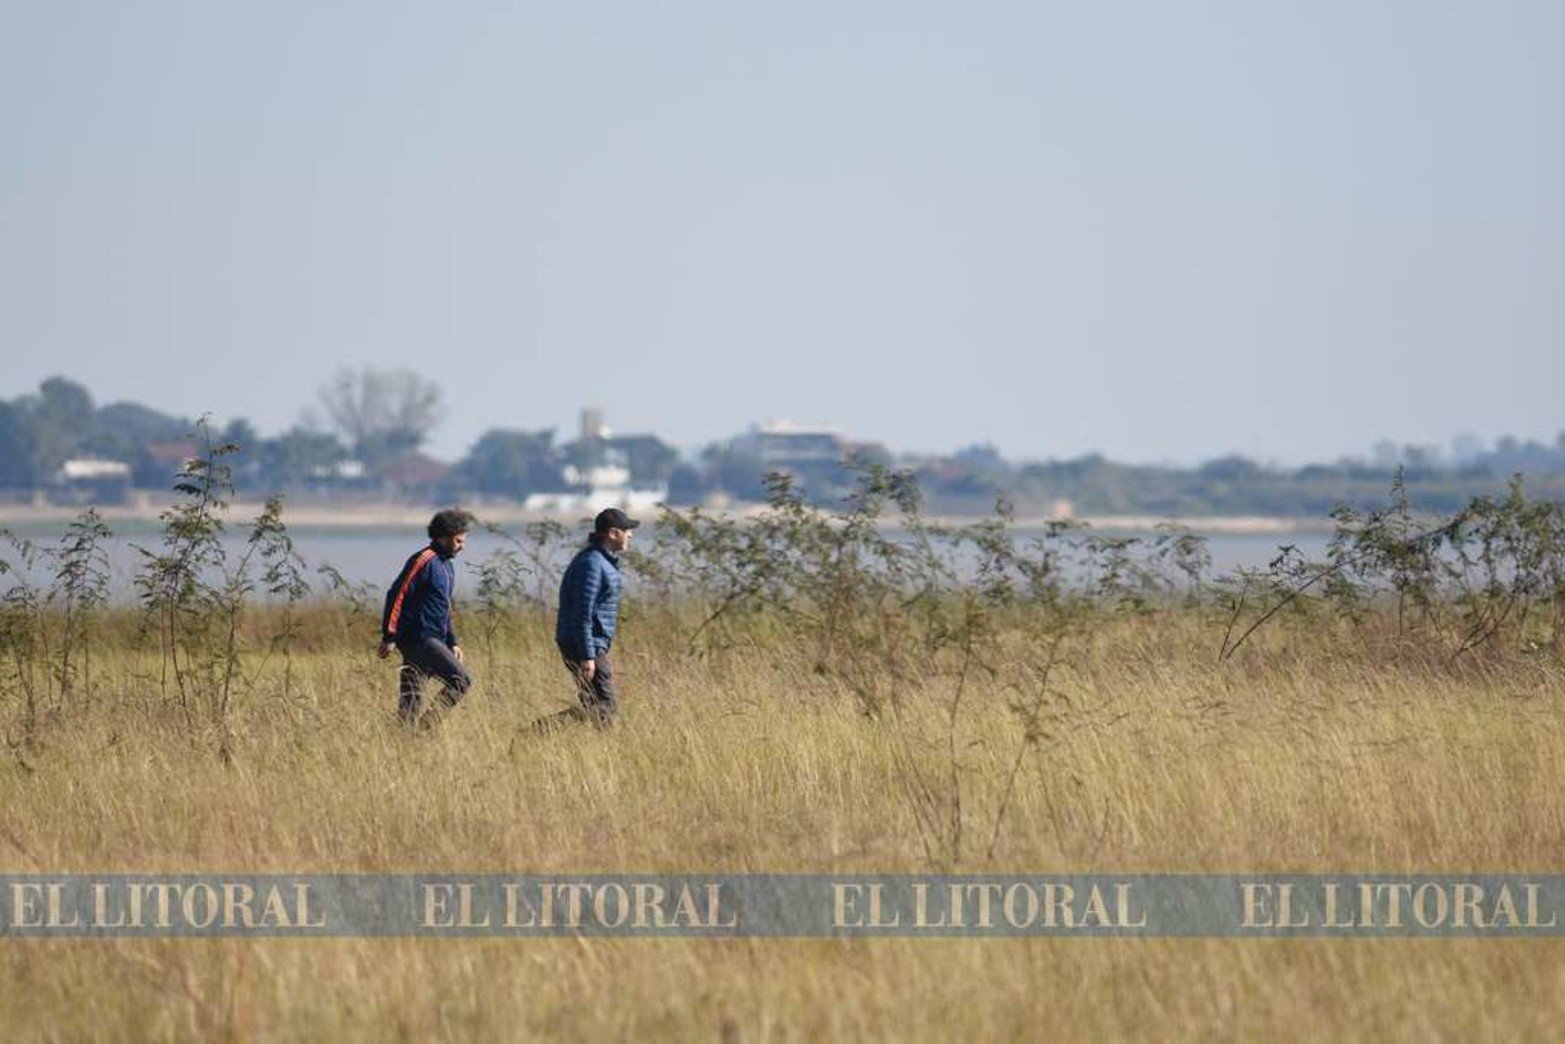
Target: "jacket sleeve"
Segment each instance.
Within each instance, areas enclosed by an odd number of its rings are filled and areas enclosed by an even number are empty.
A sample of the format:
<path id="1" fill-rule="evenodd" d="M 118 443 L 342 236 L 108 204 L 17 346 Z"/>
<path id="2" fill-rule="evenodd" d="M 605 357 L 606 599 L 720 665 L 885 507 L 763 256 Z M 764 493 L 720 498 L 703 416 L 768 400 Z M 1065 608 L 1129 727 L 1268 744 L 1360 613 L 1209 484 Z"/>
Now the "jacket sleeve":
<path id="1" fill-rule="evenodd" d="M 455 648 L 459 643 L 454 631 L 455 591 L 455 567 L 452 566 L 445 581 L 446 612 L 445 643 L 450 648 Z"/>
<path id="2" fill-rule="evenodd" d="M 383 641 L 388 642 L 394 640 L 394 635 L 390 630 L 390 618 L 397 595 L 405 581 L 406 576 L 416 557 L 406 562 L 387 591 L 385 596 L 381 623 L 381 636 Z"/>
<path id="3" fill-rule="evenodd" d="M 595 655 L 592 639 L 592 610 L 603 583 L 603 578 L 600 565 L 590 557 L 582 562 L 582 567 L 565 593 L 561 610 L 566 614 L 571 626 L 567 633 L 568 646 L 566 650 L 571 659 L 578 662 L 593 659 Z"/>

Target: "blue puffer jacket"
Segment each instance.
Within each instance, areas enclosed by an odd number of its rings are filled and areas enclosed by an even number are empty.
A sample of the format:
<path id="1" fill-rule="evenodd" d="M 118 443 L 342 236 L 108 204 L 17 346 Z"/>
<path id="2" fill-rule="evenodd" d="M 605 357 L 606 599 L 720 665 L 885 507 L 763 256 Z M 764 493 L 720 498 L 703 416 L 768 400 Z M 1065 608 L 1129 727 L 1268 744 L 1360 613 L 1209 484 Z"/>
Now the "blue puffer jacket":
<path id="1" fill-rule="evenodd" d="M 560 588 L 556 640 L 563 655 L 573 661 L 591 660 L 610 649 L 615 634 L 617 611 L 623 582 L 617 557 L 606 551 L 595 541 L 575 556 L 563 575 Z"/>

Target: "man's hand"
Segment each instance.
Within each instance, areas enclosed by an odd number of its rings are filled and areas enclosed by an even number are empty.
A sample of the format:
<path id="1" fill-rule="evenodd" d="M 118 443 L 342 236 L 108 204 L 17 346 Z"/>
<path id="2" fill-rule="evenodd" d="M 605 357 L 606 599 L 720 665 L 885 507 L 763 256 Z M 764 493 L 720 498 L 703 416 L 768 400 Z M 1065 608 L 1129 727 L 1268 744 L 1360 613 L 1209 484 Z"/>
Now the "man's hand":
<path id="1" fill-rule="evenodd" d="M 393 647 L 393 642 L 383 640 L 380 644 L 377 651 L 377 655 L 380 659 L 384 659 L 388 657 Z"/>
<path id="2" fill-rule="evenodd" d="M 594 660 L 580 661 L 578 669 L 581 680 L 585 684 L 590 684 L 595 676 L 596 668 Z"/>
<path id="3" fill-rule="evenodd" d="M 465 656 L 461 647 L 453 645 L 451 648 L 452 653 L 458 663 L 463 665 L 465 662 Z"/>

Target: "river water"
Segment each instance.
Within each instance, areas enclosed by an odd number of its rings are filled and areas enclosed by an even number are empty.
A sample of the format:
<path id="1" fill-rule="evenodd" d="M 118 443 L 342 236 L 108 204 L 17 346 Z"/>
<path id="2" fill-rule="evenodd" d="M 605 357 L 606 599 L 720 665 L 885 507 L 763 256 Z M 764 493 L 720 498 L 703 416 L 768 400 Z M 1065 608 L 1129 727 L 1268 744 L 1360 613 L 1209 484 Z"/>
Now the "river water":
<path id="1" fill-rule="evenodd" d="M 419 531 L 388 528 L 300 527 L 289 530 L 296 549 L 306 562 L 306 571 L 317 592 L 329 589 L 317 568 L 326 563 L 350 583 L 382 588 L 390 583 L 406 558 L 426 543 Z M 1283 543 L 1296 545 L 1303 554 L 1317 560 L 1324 555 L 1327 537 L 1323 532 L 1250 534 L 1218 533 L 1205 535 L 1214 575 L 1245 567 L 1265 567 Z M 111 587 L 116 599 L 127 600 L 134 592 L 132 578 L 144 559 L 137 546 L 155 552 L 160 550 L 161 533 L 151 523 L 126 525 L 105 543 L 111 571 Z M 467 549 L 458 561 L 458 583 L 470 593 L 477 582 L 477 568 L 484 560 L 507 545 L 492 533 L 476 530 L 468 535 Z M 10 528 L 17 537 L 50 547 L 59 541 L 64 526 L 56 524 L 25 524 Z M 244 553 L 243 533 L 228 533 L 222 540 L 231 561 Z M 1013 532 L 1019 545 L 1042 535 L 1041 531 L 1018 528 Z M 0 558 L 15 564 L 18 558 L 10 545 L 0 542 Z M 1151 541 L 1149 533 L 1116 533 L 1111 530 L 1092 530 L 1101 535 L 1139 536 Z M 656 539 L 655 528 L 646 532 L 640 546 L 646 547 L 646 538 Z M 43 563 L 34 573 L 45 573 L 49 565 Z M 560 548 L 557 555 L 563 556 L 569 548 Z M 633 571 L 627 578 L 634 585 Z M 0 577 L 0 588 L 8 586 Z"/>

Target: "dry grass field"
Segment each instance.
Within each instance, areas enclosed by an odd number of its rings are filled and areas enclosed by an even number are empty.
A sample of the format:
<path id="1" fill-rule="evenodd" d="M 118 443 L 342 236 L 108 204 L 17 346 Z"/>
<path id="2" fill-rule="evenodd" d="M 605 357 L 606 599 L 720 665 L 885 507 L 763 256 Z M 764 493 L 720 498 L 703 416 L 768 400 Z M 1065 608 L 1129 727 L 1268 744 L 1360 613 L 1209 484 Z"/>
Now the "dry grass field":
<path id="1" fill-rule="evenodd" d="M 10 871 L 894 872 L 1557 871 L 1565 866 L 1565 672 L 1550 656 L 1482 649 L 1453 661 L 1371 628 L 1283 620 L 1219 663 L 1220 625 L 1195 610 L 1106 619 L 1065 641 L 1030 743 L 1011 703 L 1038 689 L 1040 663 L 1023 627 L 985 649 L 950 722 L 956 680 L 949 662 L 912 665 L 868 715 L 848 673 L 820 669 L 813 655 L 761 627 L 736 629 L 719 647 L 691 651 L 688 624 L 650 612 L 631 619 L 617 649 L 624 715 L 617 729 L 529 736 L 525 724 L 568 703 L 569 690 L 542 620 L 468 637 L 476 688 L 441 728 L 411 735 L 393 725 L 395 669 L 348 636 L 352 623 L 324 610 L 309 618 L 283 694 L 281 663 L 253 655 L 230 712 L 232 761 L 218 757 L 219 730 L 204 706 L 188 716 L 158 682 L 158 655 L 120 629 L 101 639 L 85 685 L 39 709 L 30 739 L 21 738 L 20 693 L 6 690 L 9 751 L 0 766 L 0 865 Z M 1565 943 L 1533 939 L 548 939 L 219 939 L 7 940 L 0 952 L 0 1021 L 7 1039 L 717 1039 L 722 1040 L 1071 1038 L 1550 1039 L 1565 1016 Z M 1014 794 L 995 823 L 1017 757 Z"/>

